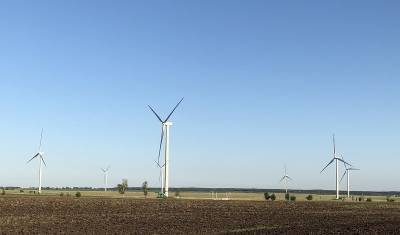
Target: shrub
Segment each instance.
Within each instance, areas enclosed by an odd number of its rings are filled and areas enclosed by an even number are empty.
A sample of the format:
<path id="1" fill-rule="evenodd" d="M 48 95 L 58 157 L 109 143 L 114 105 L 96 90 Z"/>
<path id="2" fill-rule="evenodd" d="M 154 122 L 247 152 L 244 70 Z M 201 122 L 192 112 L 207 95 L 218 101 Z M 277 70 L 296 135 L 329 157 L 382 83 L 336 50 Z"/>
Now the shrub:
<path id="1" fill-rule="evenodd" d="M 122 184 L 119 184 L 117 185 L 118 191 L 120 194 L 124 194 L 128 187 L 128 181 L 127 179 L 123 179 L 122 182 Z"/>
<path id="2" fill-rule="evenodd" d="M 145 198 L 147 198 L 148 192 L 148 183 L 146 180 L 144 183 L 143 181 L 142 188 Z"/>
<path id="3" fill-rule="evenodd" d="M 24 189 L 23 191 L 21 188 L 20 193 L 24 193 Z"/>
<path id="4" fill-rule="evenodd" d="M 290 195 L 290 200 L 292 201 L 296 201 L 296 196 L 292 195 L 291 197 Z"/>
<path id="5" fill-rule="evenodd" d="M 61 197 L 65 195 L 64 194 L 62 191 L 60 194 Z"/>
<path id="6" fill-rule="evenodd" d="M 372 202 L 372 199 L 371 198 L 367 198 L 366 202 L 367 201 L 368 202 Z"/>
<path id="7" fill-rule="evenodd" d="M 286 201 L 290 200 L 290 196 L 289 193 L 286 193 L 285 196 L 285 200 L 288 200 Z"/>
<path id="8" fill-rule="evenodd" d="M 6 193 L 4 188 L 2 188 L 2 190 L 1 195 L 5 195 Z"/>
<path id="9" fill-rule="evenodd" d="M 175 193 L 175 197 L 179 198 L 180 196 L 180 191 L 176 191 Z"/>
<path id="10" fill-rule="evenodd" d="M 274 201 L 276 200 L 276 195 L 273 193 L 270 197 L 271 200 Z"/>
<path id="11" fill-rule="evenodd" d="M 358 201 L 360 202 L 364 200 L 363 199 L 362 197 L 358 197 Z"/>
<path id="12" fill-rule="evenodd" d="M 311 194 L 307 196 L 306 199 L 306 200 L 310 201 L 313 200 L 313 196 Z"/>
<path id="13" fill-rule="evenodd" d="M 75 196 L 79 198 L 80 196 L 81 198 L 81 194 L 78 190 L 78 192 L 76 192 Z"/>
<path id="14" fill-rule="evenodd" d="M 270 198 L 270 196 L 268 192 L 264 193 L 264 196 L 265 200 L 269 200 Z"/>
<path id="15" fill-rule="evenodd" d="M 392 196 L 387 196 L 386 200 L 388 201 L 386 202 L 393 202 L 396 200 L 393 198 L 390 197 Z"/>

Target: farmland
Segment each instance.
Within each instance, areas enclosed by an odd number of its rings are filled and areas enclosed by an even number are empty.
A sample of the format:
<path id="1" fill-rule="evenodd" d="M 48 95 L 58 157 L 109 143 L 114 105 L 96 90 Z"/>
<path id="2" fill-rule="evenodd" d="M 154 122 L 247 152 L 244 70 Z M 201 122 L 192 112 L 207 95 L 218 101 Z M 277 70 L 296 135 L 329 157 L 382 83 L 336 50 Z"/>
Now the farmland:
<path id="1" fill-rule="evenodd" d="M 72 196 L 40 196 L 18 195 L 5 195 L 0 198 L 0 232 L 5 233 L 41 234 L 46 233 L 81 234 L 86 233 L 166 233 L 170 234 L 183 233 L 241 233 L 252 232 L 275 233 L 316 233 L 320 234 L 333 233 L 400 233 L 400 203 L 374 202 L 310 201 L 286 202 L 282 201 L 224 200 L 188 200 L 170 199 L 166 200 L 127 198 L 86 197 L 76 198 Z"/>

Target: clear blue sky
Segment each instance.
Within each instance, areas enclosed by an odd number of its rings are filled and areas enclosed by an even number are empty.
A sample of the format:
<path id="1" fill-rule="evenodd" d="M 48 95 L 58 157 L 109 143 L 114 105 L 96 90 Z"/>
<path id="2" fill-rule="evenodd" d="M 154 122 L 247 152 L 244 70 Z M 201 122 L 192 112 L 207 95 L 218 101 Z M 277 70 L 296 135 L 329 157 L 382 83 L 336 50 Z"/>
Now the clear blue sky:
<path id="1" fill-rule="evenodd" d="M 171 186 L 279 188 L 285 162 L 290 176 L 295 179 L 290 187 L 306 189 L 334 189 L 334 166 L 322 174 L 318 173 L 332 156 L 331 133 L 336 132 L 338 152 L 362 170 L 353 174 L 352 183 L 355 190 L 400 190 L 399 106 L 400 94 L 400 2 L 394 1 L 264 1 L 97 1 L 3 1 L 0 6 L 0 104 L 1 108 L 0 137 L 1 160 L 0 185 L 37 186 L 37 162 L 25 163 L 37 150 L 41 127 L 45 129 L 44 150 L 48 167 L 44 169 L 44 186 L 102 186 L 102 176 L 99 168 L 111 164 L 110 185 L 115 185 L 127 177 L 131 186 L 137 186 L 147 179 L 151 186 L 158 186 L 158 170 L 153 161 L 156 157 L 160 125 L 146 105 L 150 104 L 165 116 L 181 96 L 185 96 L 185 100 L 172 118 L 174 125 L 171 130 Z"/>

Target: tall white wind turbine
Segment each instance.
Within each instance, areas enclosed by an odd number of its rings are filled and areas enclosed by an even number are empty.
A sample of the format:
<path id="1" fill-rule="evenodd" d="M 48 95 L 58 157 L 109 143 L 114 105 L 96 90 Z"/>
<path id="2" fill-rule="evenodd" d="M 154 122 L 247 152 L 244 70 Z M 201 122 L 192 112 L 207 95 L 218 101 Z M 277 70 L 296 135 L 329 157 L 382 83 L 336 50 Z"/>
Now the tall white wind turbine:
<path id="1" fill-rule="evenodd" d="M 333 157 L 331 161 L 322 169 L 320 173 L 321 173 L 331 164 L 335 161 L 336 167 L 336 199 L 339 199 L 339 161 L 343 162 L 343 163 L 348 165 L 350 166 L 352 165 L 346 162 L 342 159 L 336 155 L 336 154 L 335 135 L 333 133 Z"/>
<path id="2" fill-rule="evenodd" d="M 172 122 L 168 121 L 173 113 L 183 100 L 185 98 L 182 98 L 176 105 L 167 117 L 166 119 L 162 120 L 159 115 L 155 112 L 153 108 L 149 105 L 148 106 L 160 122 L 161 124 L 161 138 L 159 146 L 158 157 L 158 161 L 156 162 L 161 171 L 162 169 L 163 167 L 164 169 L 164 174 L 161 178 L 162 184 L 162 192 L 164 196 L 164 197 L 168 197 L 169 183 L 169 130 L 171 125 L 172 127 Z M 160 164 L 160 160 L 161 150 L 164 138 L 165 138 L 164 149 L 164 164 L 162 165 Z"/>
<path id="3" fill-rule="evenodd" d="M 345 175 L 347 175 L 347 196 L 349 199 L 350 195 L 350 171 L 356 170 L 360 170 L 360 169 L 349 167 L 348 168 L 346 164 L 344 164 L 345 166 L 345 171 L 340 180 L 340 182 L 342 181 Z"/>
<path id="4" fill-rule="evenodd" d="M 108 186 L 107 187 L 108 182 L 108 174 L 110 167 L 109 165 L 106 169 L 102 168 L 101 169 L 102 173 L 103 171 L 104 179 L 104 190 L 106 193 Z"/>
<path id="5" fill-rule="evenodd" d="M 44 153 L 42 151 L 42 146 L 43 132 L 43 128 L 42 128 L 40 141 L 39 148 L 38 152 L 26 163 L 28 163 L 34 159 L 37 158 L 39 159 L 39 182 L 38 191 L 39 195 L 41 193 L 42 183 L 42 165 L 43 163 L 46 167 L 46 164 L 43 158 Z"/>
<path id="6" fill-rule="evenodd" d="M 288 189 L 287 184 L 288 186 L 288 180 L 293 180 L 292 178 L 288 176 L 286 166 L 285 164 L 284 169 L 284 175 L 281 179 L 280 181 L 281 183 L 284 179 L 285 183 L 285 190 L 286 194 L 288 193 Z"/>

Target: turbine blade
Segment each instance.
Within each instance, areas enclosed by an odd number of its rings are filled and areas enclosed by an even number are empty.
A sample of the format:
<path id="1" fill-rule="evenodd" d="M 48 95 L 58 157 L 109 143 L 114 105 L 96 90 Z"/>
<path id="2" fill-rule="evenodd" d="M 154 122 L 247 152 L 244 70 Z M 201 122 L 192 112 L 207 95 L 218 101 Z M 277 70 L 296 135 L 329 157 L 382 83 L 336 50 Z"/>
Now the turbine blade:
<path id="1" fill-rule="evenodd" d="M 109 171 L 110 167 L 110 164 L 106 169 L 105 171 Z"/>
<path id="2" fill-rule="evenodd" d="M 343 162 L 345 169 L 348 170 L 347 163 L 345 163 Z M 344 161 L 343 155 L 342 154 L 340 159 Z M 338 157 L 338 159 L 339 159 L 339 158 Z"/>
<path id="3" fill-rule="evenodd" d="M 158 155 L 158 163 L 159 165 L 161 154 L 161 152 L 163 140 L 164 134 L 164 126 L 163 124 L 162 128 L 160 140 Z"/>
<path id="4" fill-rule="evenodd" d="M 347 169 L 342 176 L 340 180 L 340 183 L 342 181 L 347 172 Z"/>
<path id="5" fill-rule="evenodd" d="M 321 173 L 336 159 L 334 158 L 321 170 L 320 174 Z"/>
<path id="6" fill-rule="evenodd" d="M 40 155 L 41 160 L 44 164 L 47 168 L 46 161 L 45 163 L 44 159 L 42 155 Z"/>
<path id="7" fill-rule="evenodd" d="M 359 170 L 361 169 L 355 168 L 350 168 L 347 170 Z"/>
<path id="8" fill-rule="evenodd" d="M 281 183 L 285 178 L 286 176 L 283 176 L 280 181 Z"/>
<path id="9" fill-rule="evenodd" d="M 162 170 L 160 168 L 159 181 L 160 183 L 162 179 Z"/>
<path id="10" fill-rule="evenodd" d="M 28 163 L 38 156 L 39 156 L 39 153 L 35 154 L 37 155 L 33 155 L 35 156 L 33 157 L 28 161 L 26 162 Z"/>
<path id="11" fill-rule="evenodd" d="M 287 176 L 287 178 L 293 181 L 293 179 L 291 177 Z"/>
<path id="12" fill-rule="evenodd" d="M 101 168 L 100 169 L 105 173 L 105 169 Z"/>
<path id="13" fill-rule="evenodd" d="M 160 162 L 158 162 L 154 160 L 154 161 L 159 168 L 161 168 L 160 164 L 158 163 Z"/>
<path id="14" fill-rule="evenodd" d="M 155 115 L 158 119 L 159 121 L 163 123 L 162 119 L 160 117 L 153 109 L 149 104 L 148 106 L 150 109 Z"/>
<path id="15" fill-rule="evenodd" d="M 168 116 L 165 120 L 164 122 L 167 122 L 176 109 L 184 99 L 184 96 L 177 104 Z"/>
<path id="16" fill-rule="evenodd" d="M 345 164 L 350 165 L 348 166 L 352 166 L 352 165 L 345 161 L 339 158 L 335 158 L 338 160 L 344 163 Z"/>

